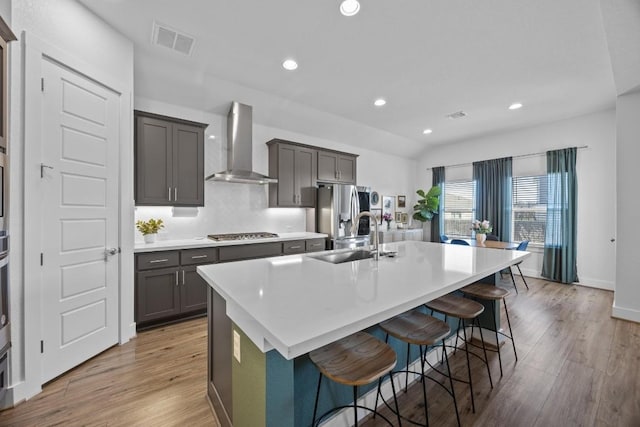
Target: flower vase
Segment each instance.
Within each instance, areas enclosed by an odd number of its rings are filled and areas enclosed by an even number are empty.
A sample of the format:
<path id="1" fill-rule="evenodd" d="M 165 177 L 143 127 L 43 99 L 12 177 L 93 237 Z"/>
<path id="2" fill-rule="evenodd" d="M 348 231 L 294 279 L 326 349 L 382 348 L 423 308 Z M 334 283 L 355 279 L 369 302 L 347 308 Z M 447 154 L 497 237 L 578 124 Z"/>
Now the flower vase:
<path id="1" fill-rule="evenodd" d="M 486 234 L 480 233 L 476 233 L 476 240 L 479 245 L 484 245 L 486 238 Z"/>
<path id="2" fill-rule="evenodd" d="M 147 234 L 143 236 L 144 238 L 144 242 L 147 243 L 154 243 L 156 240 L 157 233 L 153 233 L 151 234 Z"/>

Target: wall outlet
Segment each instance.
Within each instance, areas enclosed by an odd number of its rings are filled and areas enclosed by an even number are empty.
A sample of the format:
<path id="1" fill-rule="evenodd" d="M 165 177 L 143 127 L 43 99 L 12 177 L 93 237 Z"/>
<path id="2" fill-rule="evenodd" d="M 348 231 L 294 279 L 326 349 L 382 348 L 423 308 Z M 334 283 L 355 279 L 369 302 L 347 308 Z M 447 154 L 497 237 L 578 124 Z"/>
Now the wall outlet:
<path id="1" fill-rule="evenodd" d="M 241 363 L 241 353 L 240 338 L 240 334 L 235 330 L 233 330 L 233 354 L 238 363 Z"/>

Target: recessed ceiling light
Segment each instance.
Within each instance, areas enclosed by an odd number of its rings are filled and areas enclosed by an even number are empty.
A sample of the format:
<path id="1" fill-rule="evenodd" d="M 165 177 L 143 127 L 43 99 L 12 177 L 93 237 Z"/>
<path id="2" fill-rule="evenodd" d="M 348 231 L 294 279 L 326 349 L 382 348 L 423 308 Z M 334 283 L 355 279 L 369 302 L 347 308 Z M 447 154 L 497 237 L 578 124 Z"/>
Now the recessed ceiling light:
<path id="1" fill-rule="evenodd" d="M 509 110 L 514 110 L 519 109 L 524 105 L 520 103 L 513 103 L 509 107 L 508 106 Z"/>
<path id="2" fill-rule="evenodd" d="M 298 67 L 298 65 L 296 61 L 292 59 L 286 59 L 282 64 L 283 68 L 289 71 L 292 71 L 297 69 Z"/>
<path id="3" fill-rule="evenodd" d="M 432 129 L 425 129 L 423 132 L 423 134 L 427 135 L 432 133 L 433 132 Z"/>
<path id="4" fill-rule="evenodd" d="M 340 12 L 345 16 L 349 16 L 347 17 L 353 16 L 359 12 L 360 6 L 359 2 L 356 0 L 343 0 L 340 6 Z"/>
<path id="5" fill-rule="evenodd" d="M 382 98 L 381 98 L 374 100 L 374 105 L 380 107 L 380 106 L 384 106 L 386 104 L 386 100 Z"/>

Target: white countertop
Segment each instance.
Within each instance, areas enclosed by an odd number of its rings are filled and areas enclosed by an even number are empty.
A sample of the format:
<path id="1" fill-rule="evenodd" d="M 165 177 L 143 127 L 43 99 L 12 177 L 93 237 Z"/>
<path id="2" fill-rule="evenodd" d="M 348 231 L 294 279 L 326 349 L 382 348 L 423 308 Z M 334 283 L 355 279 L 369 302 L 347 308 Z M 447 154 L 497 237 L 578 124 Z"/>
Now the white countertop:
<path id="1" fill-rule="evenodd" d="M 528 252 L 493 249 L 425 242 L 406 241 L 380 245 L 386 251 L 393 250 L 398 252 L 395 258 L 383 257 L 378 261 L 370 259 L 340 264 L 334 264 L 314 259 L 319 253 L 268 258 L 229 263 L 199 266 L 197 270 L 213 288 L 226 300 L 227 314 L 249 337 L 257 347 L 266 352 L 274 348 L 286 358 L 291 359 L 385 320 L 496 272 L 529 256 Z"/>
<path id="2" fill-rule="evenodd" d="M 162 240 L 152 243 L 136 242 L 134 246 L 134 253 L 151 252 L 156 251 L 185 249 L 194 248 L 227 246 L 262 243 L 304 239 L 324 238 L 329 237 L 325 234 L 308 232 L 300 232 L 296 233 L 279 233 L 278 237 L 272 238 L 245 240 L 215 241 L 210 239 L 205 236 L 200 238 L 186 239 Z"/>

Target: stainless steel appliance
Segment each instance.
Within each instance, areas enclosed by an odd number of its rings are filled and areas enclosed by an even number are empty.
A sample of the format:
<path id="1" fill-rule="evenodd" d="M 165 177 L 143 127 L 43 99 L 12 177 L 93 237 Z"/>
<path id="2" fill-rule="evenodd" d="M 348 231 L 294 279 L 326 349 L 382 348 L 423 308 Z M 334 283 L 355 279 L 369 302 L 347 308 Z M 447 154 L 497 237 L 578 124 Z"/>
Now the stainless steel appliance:
<path id="1" fill-rule="evenodd" d="M 329 235 L 327 249 L 351 248 L 368 245 L 370 237 L 370 218 L 362 217 L 359 222 L 357 232 L 352 232 L 353 222 L 358 214 L 363 211 L 370 211 L 370 189 L 366 187 L 360 187 L 352 185 L 336 184 L 319 184 L 316 213 L 317 231 Z"/>
<path id="2" fill-rule="evenodd" d="M 250 240 L 270 238 L 275 238 L 279 236 L 275 233 L 261 232 L 250 232 L 248 233 L 238 233 L 218 234 L 214 234 L 208 235 L 208 238 L 215 241 L 227 241 L 246 240 Z"/>
<path id="3" fill-rule="evenodd" d="M 0 403 L 5 396 L 8 386 L 8 352 L 11 345 L 9 307 L 8 277 L 9 249 L 8 236 L 5 229 L 5 222 L 7 195 L 5 157 L 4 153 L 0 151 Z"/>

